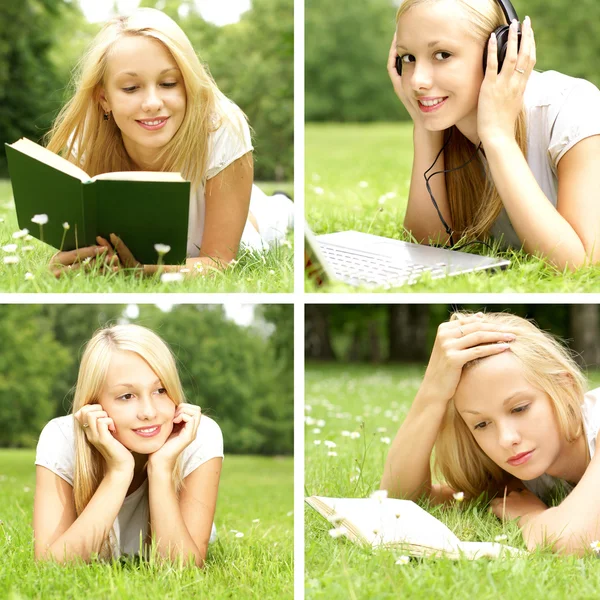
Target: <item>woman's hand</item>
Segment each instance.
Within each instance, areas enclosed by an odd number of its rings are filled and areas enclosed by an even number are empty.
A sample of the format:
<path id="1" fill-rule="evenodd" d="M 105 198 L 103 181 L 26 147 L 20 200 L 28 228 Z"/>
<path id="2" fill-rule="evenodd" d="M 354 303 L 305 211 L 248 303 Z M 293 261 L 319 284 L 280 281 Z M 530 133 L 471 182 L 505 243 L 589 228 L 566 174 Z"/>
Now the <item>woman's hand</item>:
<path id="1" fill-rule="evenodd" d="M 49 268 L 55 277 L 59 277 L 66 272 L 76 271 L 80 269 L 91 270 L 99 263 L 103 272 L 105 269 L 114 270 L 117 266 L 119 261 L 118 256 L 114 253 L 110 244 L 101 238 L 97 238 L 98 246 L 93 246 L 85 247 L 70 251 L 60 251 L 53 255 L 49 264 Z"/>
<path id="2" fill-rule="evenodd" d="M 439 327 L 432 352 L 420 390 L 428 397 L 445 404 L 453 397 L 461 377 L 463 366 L 472 360 L 501 353 L 509 347 L 509 343 L 517 337 L 505 328 L 493 323 L 486 323 L 483 313 L 443 323 Z"/>
<path id="3" fill-rule="evenodd" d="M 548 509 L 547 505 L 531 492 L 527 489 L 521 488 L 509 492 L 504 496 L 493 499 L 490 504 L 490 511 L 502 520 L 509 520 L 520 519 L 523 517 L 532 518 Z M 525 523 L 519 522 L 521 526 Z"/>
<path id="4" fill-rule="evenodd" d="M 100 404 L 87 404 L 74 414 L 74 418 L 82 428 L 89 442 L 100 451 L 106 462 L 108 471 L 119 471 L 133 474 L 135 466 L 135 461 L 131 452 L 112 436 L 116 429 L 113 419 L 109 417 Z"/>
<path id="5" fill-rule="evenodd" d="M 162 447 L 155 452 L 150 454 L 148 460 L 148 464 L 155 466 L 162 463 L 170 472 L 173 469 L 178 456 L 196 437 L 201 417 L 201 411 L 200 407 L 186 403 L 181 403 L 177 407 L 173 420 L 173 431 Z"/>
<path id="6" fill-rule="evenodd" d="M 118 236 L 113 233 L 110 236 L 110 243 L 103 238 L 99 237 L 97 239 L 100 243 L 105 244 L 114 249 L 114 251 L 117 255 L 121 265 L 125 268 L 130 269 L 139 269 L 143 270 L 143 265 L 136 259 L 128 248 Z"/>
<path id="7" fill-rule="evenodd" d="M 522 25 L 521 47 L 517 54 L 517 25 L 515 21 L 510 27 L 508 48 L 501 72 L 498 75 L 497 42 L 493 35 L 488 42 L 488 55 L 486 72 L 480 91 L 478 103 L 477 120 L 478 136 L 484 146 L 495 139 L 502 138 L 515 139 L 515 126 L 517 117 L 523 106 L 523 97 L 527 83 L 536 62 L 536 50 L 534 36 L 529 17 L 526 17 Z"/>
<path id="8" fill-rule="evenodd" d="M 396 69 L 396 57 L 398 56 L 396 46 L 397 37 L 395 32 L 394 35 L 387 62 L 387 70 L 395 92 L 410 115 L 415 125 L 421 125 L 421 116 L 416 109 L 411 103 L 409 99 L 406 95 L 402 87 L 402 76 L 399 75 Z"/>

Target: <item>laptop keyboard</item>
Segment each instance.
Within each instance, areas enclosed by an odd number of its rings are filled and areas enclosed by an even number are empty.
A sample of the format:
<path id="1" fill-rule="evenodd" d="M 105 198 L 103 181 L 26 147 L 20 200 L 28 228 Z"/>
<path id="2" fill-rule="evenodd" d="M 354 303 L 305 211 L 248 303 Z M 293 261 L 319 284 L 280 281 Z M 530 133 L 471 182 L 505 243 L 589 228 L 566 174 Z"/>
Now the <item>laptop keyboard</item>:
<path id="1" fill-rule="evenodd" d="M 433 278 L 444 277 L 447 273 L 447 264 L 442 262 L 431 265 L 425 265 L 414 263 L 395 263 L 388 257 L 360 252 L 355 252 L 349 249 L 335 246 L 320 242 L 319 246 L 338 278 L 348 283 L 356 285 L 360 284 L 377 285 L 396 285 L 406 283 L 415 283 L 423 273 L 430 272 Z"/>

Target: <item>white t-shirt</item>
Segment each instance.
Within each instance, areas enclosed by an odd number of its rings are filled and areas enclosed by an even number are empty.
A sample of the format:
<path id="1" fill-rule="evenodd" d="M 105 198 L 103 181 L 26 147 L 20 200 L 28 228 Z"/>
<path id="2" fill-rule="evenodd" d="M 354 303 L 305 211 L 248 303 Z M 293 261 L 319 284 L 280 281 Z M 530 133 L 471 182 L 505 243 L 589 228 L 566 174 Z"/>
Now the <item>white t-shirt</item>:
<path id="1" fill-rule="evenodd" d="M 35 464 L 45 467 L 63 479 L 72 486 L 75 466 L 74 419 L 72 415 L 54 418 L 42 430 L 37 446 Z M 123 554 L 134 555 L 139 553 L 141 532 L 144 540 L 148 532 L 149 505 L 148 492 L 148 481 L 146 478 L 141 486 L 125 498 L 114 524 L 115 538 L 111 535 L 110 541 L 114 559 Z M 221 430 L 215 421 L 202 414 L 195 440 L 183 450 L 183 479 L 198 467 L 212 458 L 223 457 L 223 440 Z M 213 523 L 211 542 L 216 538 L 216 530 Z"/>
<path id="2" fill-rule="evenodd" d="M 596 438 L 600 429 L 600 387 L 585 394 L 583 404 L 581 405 L 584 429 L 591 459 L 594 456 L 596 447 Z M 548 504 L 550 504 L 551 499 L 558 494 L 569 493 L 573 490 L 573 486 L 565 480 L 544 474 L 534 479 L 523 482 L 526 488 Z"/>
<path id="3" fill-rule="evenodd" d="M 585 138 L 600 134 L 600 90 L 592 83 L 586 80 L 572 77 L 553 71 L 539 72 L 533 70 L 527 83 L 523 103 L 526 111 L 527 125 L 527 162 L 538 184 L 553 206 L 557 207 L 557 193 L 558 189 L 557 166 L 564 154 L 578 142 Z M 520 248 L 522 244 L 512 226 L 504 208 L 490 230 L 493 236 L 498 238 L 503 235 L 503 246 Z M 485 157 L 480 153 L 481 160 L 485 163 Z"/>

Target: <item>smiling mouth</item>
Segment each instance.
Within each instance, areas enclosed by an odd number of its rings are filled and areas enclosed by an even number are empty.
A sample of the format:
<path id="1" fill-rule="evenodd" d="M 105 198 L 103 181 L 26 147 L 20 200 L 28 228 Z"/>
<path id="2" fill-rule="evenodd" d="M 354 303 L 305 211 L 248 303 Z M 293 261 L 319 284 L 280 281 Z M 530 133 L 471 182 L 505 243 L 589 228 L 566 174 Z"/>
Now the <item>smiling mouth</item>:
<path id="1" fill-rule="evenodd" d="M 151 130 L 161 129 L 166 123 L 169 117 L 163 117 L 165 118 L 160 118 L 149 120 L 136 120 L 140 125 L 146 129 Z"/>
<path id="2" fill-rule="evenodd" d="M 134 429 L 133 431 L 137 434 L 143 437 L 151 437 L 157 435 L 160 431 L 162 426 L 158 425 L 156 426 L 138 429 Z"/>
<path id="3" fill-rule="evenodd" d="M 524 463 L 528 461 L 534 451 L 532 450 L 527 452 L 521 453 L 514 456 L 507 460 L 508 463 L 512 465 L 519 465 Z"/>

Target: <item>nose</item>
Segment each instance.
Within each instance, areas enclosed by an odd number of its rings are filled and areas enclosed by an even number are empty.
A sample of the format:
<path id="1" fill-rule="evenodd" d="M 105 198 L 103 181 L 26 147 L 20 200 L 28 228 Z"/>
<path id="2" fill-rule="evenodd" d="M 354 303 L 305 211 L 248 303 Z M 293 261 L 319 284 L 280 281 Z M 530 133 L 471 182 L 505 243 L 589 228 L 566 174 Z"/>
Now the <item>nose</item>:
<path id="1" fill-rule="evenodd" d="M 519 445 L 521 441 L 520 434 L 513 424 L 509 423 L 499 423 L 498 426 L 499 445 L 503 448 L 509 451 L 513 451 L 515 446 Z"/>
<path id="2" fill-rule="evenodd" d="M 151 85 L 144 97 L 142 105 L 142 110 L 150 114 L 159 112 L 162 108 L 163 102 L 159 94 L 156 89 Z"/>
<path id="3" fill-rule="evenodd" d="M 157 413 L 156 409 L 154 406 L 151 396 L 145 393 L 140 399 L 141 401 L 139 405 L 138 416 L 139 420 L 146 420 L 151 421 L 155 420 Z"/>
<path id="4" fill-rule="evenodd" d="M 414 61 L 413 70 L 411 80 L 411 85 L 414 91 L 431 89 L 431 78 L 432 80 L 431 67 L 426 62 L 420 61 Z"/>

